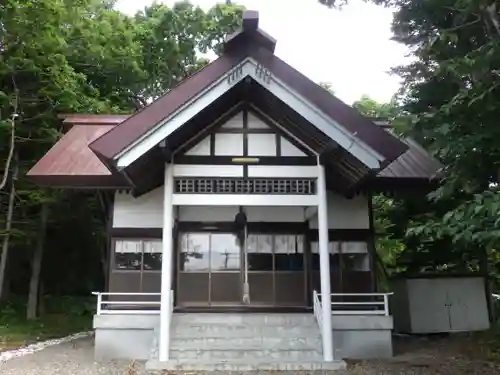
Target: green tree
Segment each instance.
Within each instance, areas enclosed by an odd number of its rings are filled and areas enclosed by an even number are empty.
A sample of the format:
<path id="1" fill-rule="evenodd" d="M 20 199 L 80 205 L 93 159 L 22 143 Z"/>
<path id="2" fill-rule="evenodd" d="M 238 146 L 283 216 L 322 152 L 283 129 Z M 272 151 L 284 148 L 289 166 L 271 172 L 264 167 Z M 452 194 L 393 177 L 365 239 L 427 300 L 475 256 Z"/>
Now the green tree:
<path id="1" fill-rule="evenodd" d="M 419 193 L 408 194 L 401 192 L 394 192 L 390 194 L 378 194 L 373 197 L 374 216 L 377 239 L 377 250 L 387 274 L 404 272 L 413 273 L 429 270 L 435 271 L 445 267 L 462 267 L 464 263 L 447 241 L 429 241 L 429 239 L 414 233 L 407 233 L 409 229 L 440 217 L 445 213 L 448 206 L 429 201 L 426 196 L 426 191 L 422 189 Z M 404 134 L 409 128 L 408 115 L 400 105 L 394 100 L 388 103 L 379 103 L 365 95 L 352 105 L 364 115 L 382 120 L 387 120 L 392 126 L 390 130 L 395 136 L 399 136 L 403 139 L 408 136 Z M 439 249 L 439 253 L 436 253 L 435 249 Z"/>
<path id="2" fill-rule="evenodd" d="M 396 39 L 413 49 L 416 60 L 413 64 L 397 69 L 405 81 L 403 97 L 406 110 L 415 115 L 411 132 L 418 135 L 446 166 L 441 186 L 429 198 L 444 208 L 441 215 L 430 215 L 427 221 L 415 226 L 409 233 L 434 242 L 451 240 L 457 268 L 460 264 L 470 269 L 478 269 L 487 252 L 492 264 L 496 267 L 500 233 L 498 180 L 499 176 L 500 147 L 496 141 L 500 134 L 497 119 L 500 108 L 500 43 L 499 10 L 495 3 L 474 1 L 467 2 L 449 1 L 444 4 L 438 1 L 429 1 L 424 3 L 396 1 L 399 10 L 395 15 L 393 28 Z"/>
<path id="3" fill-rule="evenodd" d="M 0 235 L 4 245 L 0 265 L 7 264 L 6 272 L 0 266 L 0 286 L 5 279 L 6 273 L 23 285 L 16 290 L 28 291 L 27 280 L 31 279 L 30 317 L 35 316 L 37 301 L 33 299 L 40 286 L 38 275 L 43 279 L 44 275 L 42 258 L 51 258 L 59 276 L 66 271 L 60 264 L 70 258 L 75 267 L 66 277 L 83 276 L 72 281 L 75 290 L 89 290 L 99 287 L 100 278 L 95 278 L 95 263 L 83 259 L 99 259 L 104 242 L 104 217 L 98 196 L 93 192 L 81 192 L 42 190 L 25 179 L 27 171 L 61 135 L 61 125 L 56 114 L 67 112 L 105 113 L 130 112 L 143 106 L 172 87 L 208 62 L 200 54 L 211 49 L 217 50 L 224 35 L 240 25 L 242 8 L 234 5 L 217 5 L 206 12 L 185 1 L 169 6 L 154 4 L 131 18 L 113 9 L 113 2 L 105 0 L 8 0 L 0 5 L 0 52 L 0 143 Z M 25 254 L 33 272 L 27 276 L 18 265 L 25 260 Z M 51 284 L 49 275 L 45 273 L 45 280 L 54 288 L 62 291 L 64 283 L 60 278 L 56 281 L 62 285 Z M 10 288 L 6 282 L 0 292 Z M 7 255 L 14 255 L 10 263 Z"/>
<path id="4" fill-rule="evenodd" d="M 353 107 L 355 108 L 366 116 L 374 118 L 378 118 L 390 121 L 394 120 L 397 116 L 401 114 L 401 109 L 394 100 L 388 103 L 379 103 L 371 98 L 367 95 L 363 95 L 359 100 L 353 103 Z"/>
<path id="5" fill-rule="evenodd" d="M 187 1 L 174 3 L 172 8 L 159 4 L 155 4 L 136 14 L 135 19 L 136 34 L 135 38 L 141 47 L 140 53 L 142 57 L 140 64 L 145 77 L 132 89 L 136 98 L 143 104 L 160 96 L 184 79 L 207 64 L 209 60 L 201 55 L 211 50 L 219 52 L 225 35 L 235 30 L 241 23 L 243 9 L 241 6 L 217 4 L 206 12 Z"/>
<path id="6" fill-rule="evenodd" d="M 500 235 L 500 221 L 498 217 L 500 198 L 498 187 L 500 156 L 498 117 L 500 109 L 500 9 L 495 1 L 430 0 L 425 2 L 400 0 L 377 0 L 373 2 L 395 7 L 393 26 L 394 39 L 406 45 L 414 54 L 414 62 L 394 70 L 405 80 L 400 95 L 404 111 L 412 117 L 411 126 L 405 130 L 429 149 L 446 165 L 440 187 L 428 197 L 434 204 L 425 221 L 417 222 L 409 234 L 431 243 L 452 242 L 450 253 L 454 254 L 450 266 L 476 269 L 486 250 L 492 262 L 496 262 Z M 336 1 L 320 1 L 329 6 L 342 5 Z M 443 255 L 436 251 L 433 256 Z"/>
<path id="7" fill-rule="evenodd" d="M 408 219 L 403 218 L 395 219 L 395 217 L 405 206 L 405 202 L 401 197 L 389 196 L 382 194 L 375 194 L 372 199 L 376 240 L 376 248 L 384 273 L 387 274 L 394 272 L 406 270 L 405 266 L 399 264 L 399 260 L 407 248 L 406 244 L 403 240 L 401 233 L 405 232 L 408 225 Z M 368 117 L 374 118 L 389 122 L 393 122 L 401 113 L 401 109 L 394 100 L 388 103 L 379 103 L 367 95 L 363 95 L 361 98 L 353 103 L 353 107 L 357 109 L 360 113 Z"/>

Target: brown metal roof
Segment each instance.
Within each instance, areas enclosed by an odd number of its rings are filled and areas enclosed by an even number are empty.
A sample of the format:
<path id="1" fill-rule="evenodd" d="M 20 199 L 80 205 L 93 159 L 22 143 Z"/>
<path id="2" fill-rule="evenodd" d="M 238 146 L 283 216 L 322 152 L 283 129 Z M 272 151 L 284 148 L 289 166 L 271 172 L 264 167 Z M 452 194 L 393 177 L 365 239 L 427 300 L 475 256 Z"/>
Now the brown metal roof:
<path id="1" fill-rule="evenodd" d="M 43 185 L 73 187 L 122 187 L 127 185 L 120 174 L 111 172 L 88 147 L 89 143 L 112 129 L 118 123 L 123 120 L 122 117 L 114 115 L 104 116 L 75 115 L 65 119 L 69 122 L 74 121 L 78 124 L 73 126 L 35 165 L 27 174 L 30 179 L 39 184 Z M 104 120 L 108 124 L 101 124 Z"/>
<path id="2" fill-rule="evenodd" d="M 63 124 L 78 125 L 115 125 L 119 124 L 131 116 L 130 114 L 60 114 L 58 117 L 63 120 Z"/>
<path id="3" fill-rule="evenodd" d="M 274 75 L 308 100 L 332 119 L 347 130 L 357 138 L 361 140 L 384 157 L 385 157 L 388 163 L 394 160 L 407 150 L 407 146 L 397 138 L 389 135 L 372 121 L 359 113 L 356 109 L 346 104 L 269 51 L 264 49 L 260 49 L 252 52 L 251 56 L 266 67 Z"/>
<path id="4" fill-rule="evenodd" d="M 66 123 L 75 124 L 47 153 L 28 173 L 29 178 L 42 185 L 46 185 L 66 187 L 98 187 L 109 188 L 130 187 L 120 174 L 111 172 L 87 146 L 98 137 L 108 132 L 128 117 L 124 115 L 70 115 L 63 118 Z M 376 180 L 383 180 L 390 183 L 402 180 L 413 181 L 430 181 L 438 172 L 443 165 L 412 139 L 406 138 L 402 140 L 409 146 L 407 151 L 378 174 Z M 390 129 L 385 129 L 390 137 L 395 137 Z"/>
<path id="5" fill-rule="evenodd" d="M 379 173 L 377 177 L 400 179 L 425 179 L 430 180 L 436 177 L 443 166 L 440 162 L 431 155 L 421 146 L 411 138 L 402 138 L 402 141 L 408 145 L 408 150 Z M 396 137 L 391 129 L 386 128 L 387 133 L 396 138 Z"/>
<path id="6" fill-rule="evenodd" d="M 157 124 L 188 102 L 234 67 L 244 59 L 243 55 L 237 56 L 230 54 L 225 54 L 220 57 L 182 82 L 167 93 L 130 117 L 104 136 L 95 140 L 90 146 L 93 151 L 99 154 L 104 158 L 110 160 L 133 142 L 151 129 Z"/>
<path id="7" fill-rule="evenodd" d="M 238 48 L 243 44 L 247 44 L 250 42 L 256 42 L 257 45 L 267 49 L 272 52 L 274 52 L 277 40 L 262 30 L 258 28 L 259 18 L 258 11 L 246 10 L 243 16 L 243 23 L 241 28 L 226 38 L 224 45 L 224 53 Z"/>
<path id="8" fill-rule="evenodd" d="M 255 12 L 244 13 L 243 28 L 247 27 L 245 37 L 241 39 L 242 43 L 233 44 L 222 56 L 175 87 L 163 96 L 129 118 L 113 129 L 90 144 L 90 148 L 105 160 L 109 161 L 131 144 L 185 104 L 228 72 L 247 57 L 252 57 L 263 65 L 275 76 L 309 100 L 331 118 L 383 156 L 387 164 L 395 159 L 407 149 L 406 144 L 391 136 L 377 126 L 371 121 L 362 116 L 358 112 L 335 97 L 273 54 L 272 50 L 262 47 L 262 39 L 268 38 L 256 28 Z"/>
<path id="9" fill-rule="evenodd" d="M 115 114 L 61 114 L 57 116 L 62 119 L 63 125 L 63 131 L 66 132 L 74 125 L 116 125 L 122 122 L 126 119 L 132 115 L 128 114 L 119 115 Z"/>

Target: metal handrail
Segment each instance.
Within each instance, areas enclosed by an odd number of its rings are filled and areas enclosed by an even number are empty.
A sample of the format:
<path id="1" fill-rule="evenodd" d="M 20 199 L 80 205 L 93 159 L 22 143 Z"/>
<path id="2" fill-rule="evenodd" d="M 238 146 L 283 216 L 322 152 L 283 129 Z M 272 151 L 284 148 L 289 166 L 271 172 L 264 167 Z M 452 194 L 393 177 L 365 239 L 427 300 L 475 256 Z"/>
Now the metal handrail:
<path id="1" fill-rule="evenodd" d="M 395 293 L 334 293 L 330 294 L 330 302 L 332 307 L 351 306 L 364 306 L 383 307 L 382 309 L 366 310 L 362 309 L 356 310 L 338 310 L 332 309 L 332 315 L 378 315 L 389 316 L 389 297 Z M 361 301 L 357 302 L 349 301 L 332 301 L 332 297 L 382 297 L 384 300 L 374 301 Z M 316 310 L 316 300 L 320 309 L 321 307 L 320 302 L 321 294 L 315 291 L 313 293 L 315 316 L 317 315 Z M 319 313 L 320 317 L 321 313 Z"/>
<path id="2" fill-rule="evenodd" d="M 316 320 L 319 327 L 320 332 L 322 335 L 322 328 L 323 324 L 322 319 L 321 305 L 319 297 L 319 294 L 314 289 L 313 294 L 313 308 L 314 316 Z"/>
<path id="3" fill-rule="evenodd" d="M 174 308 L 174 290 L 171 290 L 170 293 L 170 307 L 169 321 L 168 323 L 170 327 L 172 319 Z"/>
<path id="4" fill-rule="evenodd" d="M 103 296 L 140 296 L 138 297 L 146 296 L 161 296 L 161 293 L 128 293 L 106 292 L 93 292 L 91 293 L 97 297 L 97 304 L 96 315 L 128 314 L 159 314 L 160 310 L 159 308 L 161 303 L 160 301 L 131 301 L 133 300 L 126 301 L 122 300 L 116 301 L 103 299 Z M 158 306 L 158 309 L 129 309 L 122 309 L 118 306 L 137 307 L 149 306 L 154 307 Z M 106 306 L 116 306 L 116 308 L 110 309 Z M 173 304 L 173 297 L 171 302 Z"/>

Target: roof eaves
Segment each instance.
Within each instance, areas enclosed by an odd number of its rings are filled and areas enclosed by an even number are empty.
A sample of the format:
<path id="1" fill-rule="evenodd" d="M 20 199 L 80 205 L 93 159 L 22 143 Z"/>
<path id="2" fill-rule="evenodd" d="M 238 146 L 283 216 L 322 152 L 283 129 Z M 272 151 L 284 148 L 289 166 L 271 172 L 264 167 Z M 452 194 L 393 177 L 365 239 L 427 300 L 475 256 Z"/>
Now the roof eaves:
<path id="1" fill-rule="evenodd" d="M 105 159 L 112 160 L 121 152 L 153 128 L 164 119 L 179 109 L 216 81 L 242 61 L 247 56 L 240 54 L 232 53 L 223 55 L 183 81 L 170 90 L 164 95 L 128 118 L 109 132 L 93 141 L 89 146 L 91 150 Z"/>
<path id="2" fill-rule="evenodd" d="M 373 150 L 382 155 L 385 159 L 382 164 L 382 168 L 386 166 L 391 162 L 404 153 L 408 149 L 408 145 L 386 132 L 372 121 L 361 115 L 357 110 L 346 104 L 322 88 L 307 77 L 279 58 L 265 49 L 261 48 L 259 50 L 252 53 L 251 57 L 264 66 L 276 77 L 298 93 L 309 100 L 312 104 L 322 111 L 329 117 L 341 125 L 350 133 L 358 138 Z"/>

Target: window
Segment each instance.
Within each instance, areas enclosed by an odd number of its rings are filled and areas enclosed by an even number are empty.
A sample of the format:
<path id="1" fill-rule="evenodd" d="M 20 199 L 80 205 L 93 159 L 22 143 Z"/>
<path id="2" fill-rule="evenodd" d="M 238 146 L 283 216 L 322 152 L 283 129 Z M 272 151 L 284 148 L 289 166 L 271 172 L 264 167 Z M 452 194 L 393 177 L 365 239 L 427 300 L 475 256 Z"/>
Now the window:
<path id="1" fill-rule="evenodd" d="M 350 241 L 348 242 L 341 242 L 342 248 L 341 247 L 342 257 L 343 269 L 350 271 L 359 271 L 363 272 L 370 271 L 370 261 L 368 251 L 368 246 L 367 242 L 355 241 Z"/>
<path id="2" fill-rule="evenodd" d="M 240 269 L 240 250 L 234 235 L 230 233 L 183 233 L 181 236 L 180 261 L 179 263 L 180 271 L 207 272 L 239 271 Z"/>
<path id="3" fill-rule="evenodd" d="M 302 271 L 304 268 L 304 264 L 303 237 L 301 236 L 279 235 L 275 237 L 275 271 Z"/>
<path id="4" fill-rule="evenodd" d="M 338 271 L 340 266 L 343 270 L 357 271 L 370 271 L 370 263 L 367 244 L 366 242 L 356 241 L 335 242 L 333 241 L 329 243 L 330 269 L 331 267 L 332 272 Z M 312 270 L 319 270 L 319 256 L 318 243 L 314 241 L 311 245 L 312 261 Z"/>
<path id="5" fill-rule="evenodd" d="M 204 272 L 229 272 L 233 271 L 240 272 L 242 265 L 242 254 L 234 234 L 230 233 L 190 233 L 181 234 L 179 271 Z M 250 234 L 247 239 L 248 259 L 248 271 L 304 271 L 304 237 L 300 235 L 286 235 Z"/>
<path id="6" fill-rule="evenodd" d="M 272 271 L 274 267 L 273 250 L 273 235 L 248 235 L 247 245 L 248 267 L 249 271 Z"/>
<path id="7" fill-rule="evenodd" d="M 249 235 L 248 240 L 248 249 L 249 271 L 304 271 L 304 240 L 302 235 Z"/>
<path id="8" fill-rule="evenodd" d="M 143 241 L 143 270 L 148 271 L 161 271 L 162 259 L 162 241 Z"/>
<path id="9" fill-rule="evenodd" d="M 343 254 L 343 261 L 345 269 L 355 271 L 362 271 L 360 272 L 370 271 L 370 263 L 368 254 Z"/>
<path id="10" fill-rule="evenodd" d="M 133 240 L 117 239 L 115 242 L 115 269 L 119 271 L 161 271 L 161 266 L 162 244 L 161 240 Z"/>
<path id="11" fill-rule="evenodd" d="M 339 272 L 340 266 L 340 258 L 338 252 L 340 242 L 329 242 L 329 251 L 330 269 L 331 273 Z M 312 242 L 311 245 L 311 267 L 313 271 L 320 271 L 320 265 L 319 246 L 318 242 Z"/>
<path id="12" fill-rule="evenodd" d="M 127 241 L 117 240 L 115 243 L 115 261 L 116 269 L 121 270 L 141 270 L 142 266 L 142 245 L 141 241 Z"/>
<path id="13" fill-rule="evenodd" d="M 180 271 L 197 271 L 208 272 L 210 263 L 209 262 L 210 238 L 210 233 L 186 233 L 181 236 L 180 263 Z"/>
<path id="14" fill-rule="evenodd" d="M 239 271 L 241 266 L 240 249 L 237 243 L 236 238 L 233 234 L 216 233 L 211 235 L 211 248 L 210 267 L 212 271 Z"/>

